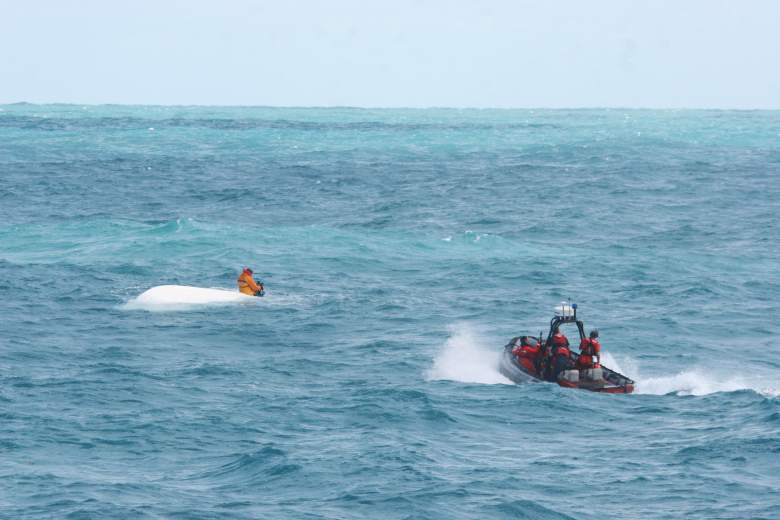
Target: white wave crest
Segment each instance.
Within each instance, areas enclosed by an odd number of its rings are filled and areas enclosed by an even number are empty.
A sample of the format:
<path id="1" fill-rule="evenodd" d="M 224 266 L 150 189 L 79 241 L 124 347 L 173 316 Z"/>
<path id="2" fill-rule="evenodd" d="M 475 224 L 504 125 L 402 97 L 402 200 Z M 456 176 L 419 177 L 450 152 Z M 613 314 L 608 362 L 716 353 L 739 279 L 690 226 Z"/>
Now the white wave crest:
<path id="1" fill-rule="evenodd" d="M 151 288 L 125 304 L 123 308 L 131 310 L 166 311 L 177 310 L 186 310 L 201 306 L 256 302 L 257 298 L 243 294 L 235 290 L 231 290 L 175 285 L 162 285 Z"/>
<path id="2" fill-rule="evenodd" d="M 467 324 L 462 323 L 450 327 L 450 336 L 441 348 L 434 359 L 433 366 L 427 371 L 426 376 L 428 380 L 448 380 L 469 383 L 494 384 L 512 384 L 512 382 L 502 375 L 498 369 L 501 352 L 491 348 L 478 338 L 476 332 Z"/>

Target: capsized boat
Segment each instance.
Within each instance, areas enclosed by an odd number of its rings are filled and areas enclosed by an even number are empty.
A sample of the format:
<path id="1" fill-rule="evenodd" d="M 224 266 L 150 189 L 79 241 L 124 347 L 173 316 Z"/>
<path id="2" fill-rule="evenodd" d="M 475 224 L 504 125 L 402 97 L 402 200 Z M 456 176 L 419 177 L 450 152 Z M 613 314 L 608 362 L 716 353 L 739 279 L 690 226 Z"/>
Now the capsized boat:
<path id="1" fill-rule="evenodd" d="M 605 393 L 631 393 L 634 389 L 635 382 L 629 378 L 600 364 L 598 356 L 594 356 L 594 368 L 576 369 L 579 354 L 572 351 L 563 366 L 556 366 L 553 350 L 553 336 L 557 328 L 569 324 L 575 325 L 581 341 L 586 337 L 583 322 L 577 319 L 577 304 L 562 303 L 555 310 L 555 315 L 551 320 L 548 334 L 546 338 L 531 336 L 518 336 L 513 338 L 505 345 L 499 367 L 501 373 L 515 383 L 521 383 L 533 381 L 545 381 L 554 382 L 563 387 L 576 388 Z"/>

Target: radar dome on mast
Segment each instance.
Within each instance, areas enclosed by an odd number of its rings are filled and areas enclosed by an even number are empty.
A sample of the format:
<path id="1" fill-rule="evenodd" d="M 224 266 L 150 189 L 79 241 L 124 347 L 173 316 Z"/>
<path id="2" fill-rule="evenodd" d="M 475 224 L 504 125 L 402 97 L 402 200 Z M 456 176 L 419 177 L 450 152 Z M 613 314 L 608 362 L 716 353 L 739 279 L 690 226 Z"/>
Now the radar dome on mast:
<path id="1" fill-rule="evenodd" d="M 575 303 L 573 304 L 569 302 L 561 302 L 561 304 L 555 307 L 554 311 L 556 316 L 567 317 L 572 317 L 576 315 L 577 304 Z"/>

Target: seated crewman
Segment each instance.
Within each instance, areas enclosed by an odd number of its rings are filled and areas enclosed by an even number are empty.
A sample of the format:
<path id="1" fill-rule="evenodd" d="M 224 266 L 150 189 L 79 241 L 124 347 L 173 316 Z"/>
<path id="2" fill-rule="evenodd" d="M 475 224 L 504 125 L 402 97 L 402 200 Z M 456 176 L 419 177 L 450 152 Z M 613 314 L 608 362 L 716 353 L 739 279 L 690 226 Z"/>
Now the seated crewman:
<path id="1" fill-rule="evenodd" d="M 264 296 L 264 288 L 262 283 L 258 283 L 254 280 L 252 269 L 245 267 L 237 280 L 238 287 L 240 292 L 252 296 Z"/>

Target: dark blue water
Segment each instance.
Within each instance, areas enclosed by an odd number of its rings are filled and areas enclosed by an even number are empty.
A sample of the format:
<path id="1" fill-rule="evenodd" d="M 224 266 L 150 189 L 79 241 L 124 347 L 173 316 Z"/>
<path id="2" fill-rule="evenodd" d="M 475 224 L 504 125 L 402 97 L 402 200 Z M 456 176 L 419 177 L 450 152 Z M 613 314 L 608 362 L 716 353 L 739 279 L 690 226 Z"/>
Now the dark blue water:
<path id="1" fill-rule="evenodd" d="M 780 514 L 780 297 L 780 112 L 584 110 L 580 111 L 295 109 L 4 105 L 0 107 L 0 512 L 3 518 L 578 518 L 779 518 Z M 512 385 L 496 371 L 497 356 L 508 337 L 544 329 L 556 304 L 571 297 L 587 325 L 600 328 L 606 363 L 638 380 L 636 394 L 625 396 L 600 395 L 543 384 Z M 243 265 L 251 265 L 269 290 L 261 301 L 164 304 L 135 298 L 158 285 L 232 289 Z"/>

